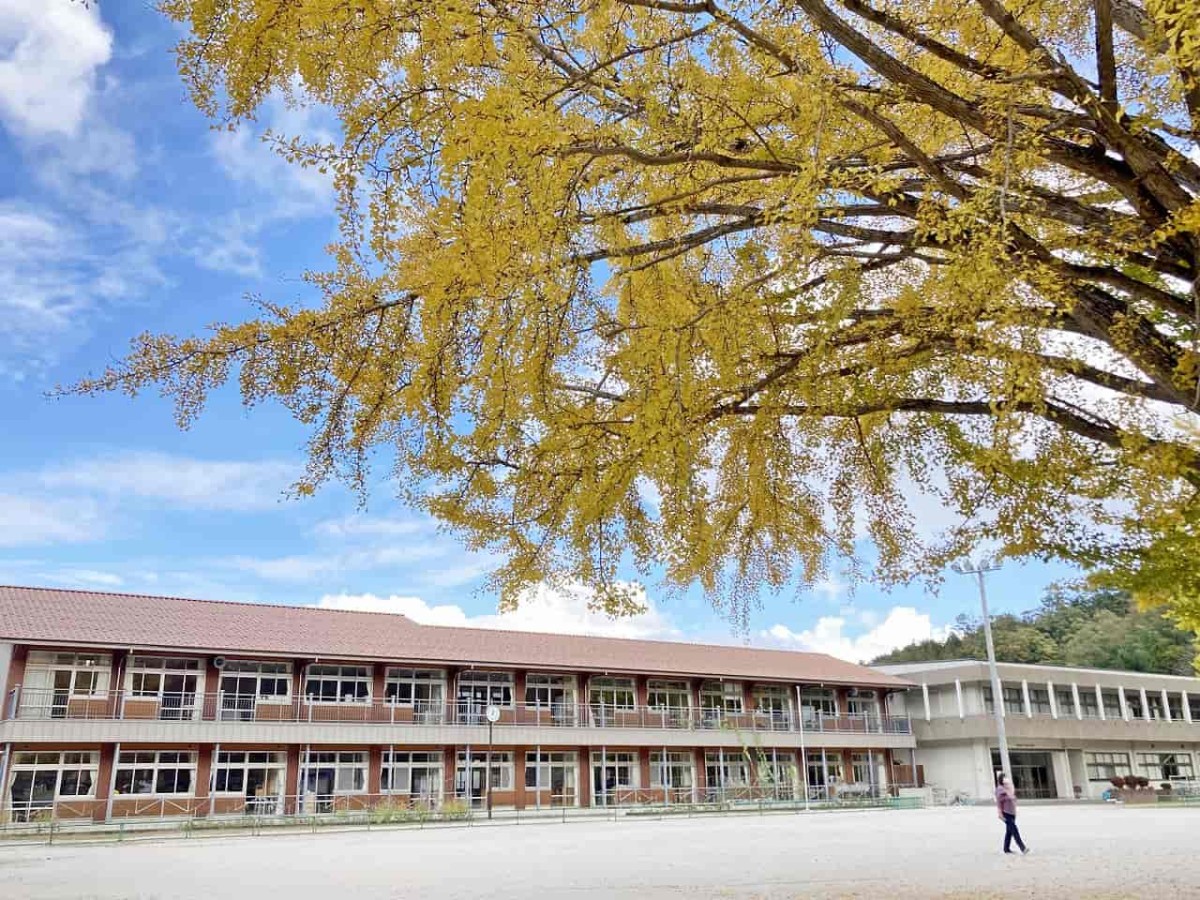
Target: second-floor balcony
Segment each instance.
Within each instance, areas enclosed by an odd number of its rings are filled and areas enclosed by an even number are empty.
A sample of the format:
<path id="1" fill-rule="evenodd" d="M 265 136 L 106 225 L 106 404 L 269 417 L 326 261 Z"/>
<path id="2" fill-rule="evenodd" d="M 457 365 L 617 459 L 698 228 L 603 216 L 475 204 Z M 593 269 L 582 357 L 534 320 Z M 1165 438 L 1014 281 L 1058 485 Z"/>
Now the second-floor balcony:
<path id="1" fill-rule="evenodd" d="M 54 690 L 39 691 L 16 688 L 9 692 L 3 708 L 4 718 L 28 720 L 148 720 L 188 722 L 332 723 L 487 726 L 487 705 L 474 701 L 416 701 L 408 704 L 370 698 L 337 700 L 222 693 L 163 693 L 144 697 L 130 691 L 111 691 L 77 696 Z M 741 712 L 704 708 L 677 708 L 563 702 L 547 704 L 511 704 L 498 707 L 501 713 L 495 727 L 610 728 L 751 732 L 882 734 L 911 735 L 911 723 L 907 717 L 855 714 L 834 715 L 807 709 L 799 718 L 791 710 L 756 710 Z"/>

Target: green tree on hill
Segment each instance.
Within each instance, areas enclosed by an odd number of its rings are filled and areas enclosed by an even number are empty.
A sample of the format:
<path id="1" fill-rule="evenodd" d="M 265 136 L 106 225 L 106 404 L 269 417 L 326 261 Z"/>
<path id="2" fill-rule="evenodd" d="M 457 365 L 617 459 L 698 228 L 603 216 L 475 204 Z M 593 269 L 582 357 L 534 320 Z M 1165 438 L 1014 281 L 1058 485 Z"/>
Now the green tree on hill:
<path id="1" fill-rule="evenodd" d="M 1002 614 L 993 619 L 992 627 L 997 659 L 1002 662 L 1051 664 L 1185 675 L 1192 674 L 1197 650 L 1193 637 L 1181 630 L 1159 612 L 1138 610 L 1126 594 L 1111 590 L 1049 591 L 1038 608 L 1020 615 Z M 929 640 L 915 643 L 872 660 L 876 664 L 986 658 L 986 649 L 981 620 L 959 615 L 954 631 L 943 641 Z"/>

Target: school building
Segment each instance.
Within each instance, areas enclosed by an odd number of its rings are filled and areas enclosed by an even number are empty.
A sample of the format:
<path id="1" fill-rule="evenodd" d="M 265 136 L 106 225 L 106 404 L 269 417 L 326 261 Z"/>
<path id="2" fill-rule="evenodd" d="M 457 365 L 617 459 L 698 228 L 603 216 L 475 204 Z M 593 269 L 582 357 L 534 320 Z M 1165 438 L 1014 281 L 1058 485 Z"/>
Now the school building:
<path id="1" fill-rule="evenodd" d="M 915 683 L 907 678 L 811 653 L 722 646 L 426 626 L 397 615 L 23 587 L 0 587 L 0 821 L 124 820 L 157 816 L 307 815 L 379 808 L 536 808 L 821 800 L 885 796 L 918 781 L 908 703 L 894 700 Z"/>
<path id="2" fill-rule="evenodd" d="M 1200 757 L 1200 678 L 1052 666 L 1000 663 L 1001 704 L 1017 796 L 1028 798 L 1099 798 L 1111 785 L 1111 777 L 1143 776 L 1154 786 L 1194 782 Z M 968 660 L 880 666 L 880 670 L 916 683 L 912 689 L 888 696 L 891 714 L 911 719 L 918 745 L 917 760 L 929 785 L 976 800 L 991 797 L 1000 763 L 993 695 L 986 663 Z"/>

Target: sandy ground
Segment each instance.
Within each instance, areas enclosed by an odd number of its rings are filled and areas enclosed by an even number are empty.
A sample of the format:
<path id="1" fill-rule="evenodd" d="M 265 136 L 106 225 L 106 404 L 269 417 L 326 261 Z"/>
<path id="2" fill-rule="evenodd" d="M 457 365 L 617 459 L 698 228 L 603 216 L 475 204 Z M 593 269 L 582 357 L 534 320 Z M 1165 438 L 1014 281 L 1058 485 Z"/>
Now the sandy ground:
<path id="1" fill-rule="evenodd" d="M 299 833 L 106 844 L 0 847 L 0 898 L 7 900 L 137 900 L 253 898 L 257 900 L 375 900 L 379 898 L 496 898 L 530 900 L 613 898 L 937 898 L 1156 898 L 1200 897 L 1200 871 L 1195 856 L 1200 810 L 1088 806 L 1026 806 L 1018 821 L 1033 852 L 1027 858 L 999 853 L 1003 828 L 990 808 L 973 808 L 723 817 L 671 820 L 629 820 L 398 830 Z"/>

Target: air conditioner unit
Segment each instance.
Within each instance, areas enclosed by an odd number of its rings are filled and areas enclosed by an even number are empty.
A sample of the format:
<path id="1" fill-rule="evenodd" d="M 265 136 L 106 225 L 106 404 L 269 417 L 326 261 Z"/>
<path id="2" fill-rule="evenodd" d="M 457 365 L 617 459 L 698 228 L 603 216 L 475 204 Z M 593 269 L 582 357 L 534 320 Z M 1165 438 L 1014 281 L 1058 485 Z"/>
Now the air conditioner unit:
<path id="1" fill-rule="evenodd" d="M 218 656 L 213 659 L 212 663 L 215 669 L 223 669 L 226 663 L 226 658 L 222 656 Z"/>

